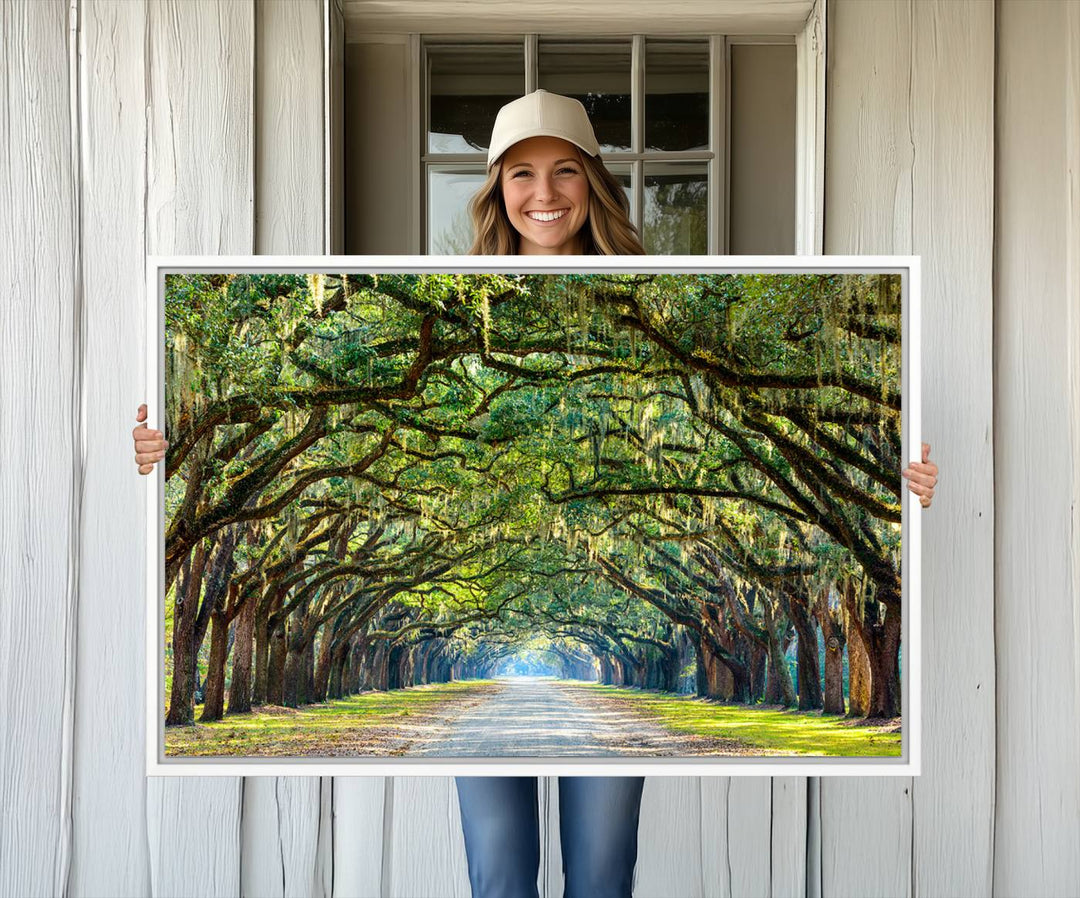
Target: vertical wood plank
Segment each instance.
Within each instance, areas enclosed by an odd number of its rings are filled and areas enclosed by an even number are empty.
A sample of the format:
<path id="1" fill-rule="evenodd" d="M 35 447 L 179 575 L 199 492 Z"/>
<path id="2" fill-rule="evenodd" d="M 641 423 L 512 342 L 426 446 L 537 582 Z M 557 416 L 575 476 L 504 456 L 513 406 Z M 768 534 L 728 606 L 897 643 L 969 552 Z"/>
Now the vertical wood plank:
<path id="1" fill-rule="evenodd" d="M 330 250 L 326 245 L 324 181 L 326 130 L 324 126 L 323 0 L 261 0 L 255 7 L 255 250 L 256 254 L 320 255 Z"/>
<path id="2" fill-rule="evenodd" d="M 1080 251 L 1076 251 L 1080 244 L 1080 39 L 1080 6 L 1073 4 L 1067 9 L 1065 31 L 1070 38 L 1066 75 L 1066 150 L 1068 207 L 1065 234 L 1066 246 L 1071 248 L 1067 259 L 1066 282 L 1068 328 L 1066 336 L 1069 355 L 1069 381 L 1071 417 L 1071 455 L 1074 472 L 1080 469 Z M 1071 511 L 1069 556 L 1073 618 L 1074 659 L 1079 654 L 1080 640 L 1080 476 L 1075 476 L 1069 503 Z M 1074 692 L 1080 697 L 1080 663 L 1074 663 Z M 1074 721 L 1080 730 L 1080 714 L 1074 714 Z M 1075 823 L 1080 830 L 1080 818 Z"/>
<path id="3" fill-rule="evenodd" d="M 315 887 L 321 884 L 321 872 L 317 865 L 321 815 L 321 781 L 319 777 L 253 777 L 245 777 L 241 834 L 242 853 L 240 894 L 260 898 L 275 896 L 306 896 L 323 895 Z"/>
<path id="4" fill-rule="evenodd" d="M 179 898 L 190 895 L 232 898 L 241 894 L 240 883 L 241 812 L 245 778 L 235 777 L 147 777 L 147 837 L 150 848 L 151 894 L 155 898 Z"/>
<path id="5" fill-rule="evenodd" d="M 771 812 L 771 895 L 776 898 L 805 898 L 807 874 L 808 777 L 772 777 L 771 782 L 772 795 Z"/>
<path id="6" fill-rule="evenodd" d="M 862 4 L 831 3 L 829 121 L 826 244 L 827 252 L 912 252 L 923 259 L 923 433 L 944 473 L 944 490 L 925 519 L 923 543 L 924 683 L 948 684 L 923 695 L 923 773 L 921 779 L 822 780 L 822 894 L 988 894 L 991 890 L 990 822 L 994 800 L 994 709 L 989 697 L 994 687 L 994 570 L 986 561 L 993 553 L 992 343 L 993 151 L 993 6 L 979 3 Z M 963 396 L 948 385 L 966 383 Z"/>
<path id="7" fill-rule="evenodd" d="M 911 8 L 904 0 L 871 4 L 837 0 L 828 4 L 826 155 L 826 208 L 824 246 L 826 253 L 877 254 L 908 254 L 912 252 L 912 186 L 915 149 L 912 142 L 911 103 Z M 911 893 L 911 778 L 892 777 L 823 777 L 820 784 L 821 862 L 821 894 L 840 896 L 902 895 Z M 935 385 L 924 378 L 924 394 L 933 396 Z M 926 575 L 923 590 L 925 599 L 931 577 Z M 923 568 L 929 573 L 933 562 L 928 559 Z M 933 302 L 924 292 L 924 306 Z M 933 617 L 923 614 L 931 628 Z M 923 433 L 935 434 L 928 425 Z"/>
<path id="8" fill-rule="evenodd" d="M 138 405 L 145 400 L 145 298 L 140 287 L 144 272 L 144 193 L 146 182 L 146 4 L 113 0 L 85 0 L 79 4 L 81 259 L 85 314 L 83 411 L 87 426 L 79 582 L 79 647 L 75 684 L 74 804 L 72 814 L 74 851 L 67 895 L 143 896 L 150 894 L 150 861 L 146 834 L 145 715 L 145 579 L 142 565 L 116 561 L 145 557 L 145 493 L 150 481 L 136 472 L 129 434 Z"/>
<path id="9" fill-rule="evenodd" d="M 250 254 L 254 247 L 253 206 L 253 130 L 254 14 L 252 1 L 218 4 L 159 1 L 149 3 L 147 35 L 150 63 L 147 205 L 146 213 L 147 251 L 153 254 Z M 234 777 L 149 777 L 147 811 L 154 895 L 232 896 L 241 894 L 241 826 L 244 780 Z M 159 420 L 159 410 L 151 409 L 151 422 Z"/>
<path id="10" fill-rule="evenodd" d="M 772 886 L 771 840 L 772 836 L 772 777 L 701 777 L 701 817 L 703 894 L 712 898 L 735 898 L 743 896 L 770 896 Z"/>
<path id="11" fill-rule="evenodd" d="M 382 887 L 386 898 L 467 898 L 471 895 L 457 792 L 453 777 L 393 777 L 393 799 L 388 830 L 384 846 L 386 875 Z"/>
<path id="12" fill-rule="evenodd" d="M 720 898 L 730 898 L 731 894 L 728 867 L 729 860 L 727 800 L 732 778 L 700 777 L 701 803 L 701 853 L 703 894 Z"/>
<path id="13" fill-rule="evenodd" d="M 366 777 L 334 777 L 333 830 L 333 894 L 334 898 L 381 898 L 387 893 L 382 889 L 384 860 L 384 832 L 390 809 L 386 802 L 386 793 L 394 778 L 364 776 Z"/>
<path id="14" fill-rule="evenodd" d="M 0 545 L 0 759 L 0 893 L 7 895 L 57 895 L 64 890 L 70 855 L 71 767 L 80 510 L 84 452 L 76 349 L 82 312 L 78 277 L 77 172 L 73 170 L 73 122 L 71 112 L 68 3 L 5 4 L 0 24 L 3 113 L 0 117 L 0 163 L 4 196 L 0 209 Z"/>
<path id="15" fill-rule="evenodd" d="M 322 254 L 325 240 L 324 203 L 323 15 L 322 0 L 262 0 L 254 6 L 254 253 L 259 254 Z M 322 800 L 331 798 L 331 783 L 316 777 L 248 777 L 245 784 L 242 835 L 242 893 L 257 897 L 329 895 L 333 877 L 332 856 L 327 841 L 320 842 L 323 818 L 329 813 Z"/>
<path id="16" fill-rule="evenodd" d="M 152 254 L 250 254 L 254 247 L 253 218 L 253 103 L 254 3 L 250 0 L 227 3 L 190 3 L 179 0 L 147 0 L 150 73 L 147 209 L 147 251 Z"/>
<path id="17" fill-rule="evenodd" d="M 1078 246 L 1075 241 L 1078 197 L 1075 191 L 1077 166 L 1077 58 L 1080 53 L 1080 18 L 1070 3 L 998 3 L 997 117 L 997 208 L 995 360 L 996 552 L 997 713 L 997 797 L 994 834 L 994 894 L 1073 894 L 1080 879 L 1080 733 L 1080 684 L 1076 580 L 1077 542 L 1075 500 L 1080 469 L 1075 440 L 1077 346 L 1066 341 L 1076 334 Z"/>
<path id="18" fill-rule="evenodd" d="M 942 472 L 942 491 L 923 518 L 922 776 L 911 780 L 913 804 L 913 889 L 916 895 L 991 895 L 995 754 L 994 570 L 990 562 L 994 554 L 993 339 L 994 143 L 994 4 L 937 1 L 912 4 L 911 139 L 914 147 L 912 251 L 922 257 L 923 433 Z"/>
<path id="19" fill-rule="evenodd" d="M 634 881 L 634 898 L 668 898 L 673 895 L 682 898 L 704 898 L 702 875 L 702 794 L 700 777 L 655 777 L 645 777 L 638 831 L 638 858 Z"/>

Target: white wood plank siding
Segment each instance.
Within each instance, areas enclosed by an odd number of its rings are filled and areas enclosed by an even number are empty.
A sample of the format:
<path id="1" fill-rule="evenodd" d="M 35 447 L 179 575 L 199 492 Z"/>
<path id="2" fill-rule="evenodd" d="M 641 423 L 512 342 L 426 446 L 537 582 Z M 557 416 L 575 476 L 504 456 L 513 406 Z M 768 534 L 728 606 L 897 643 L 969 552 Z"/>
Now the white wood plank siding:
<path id="1" fill-rule="evenodd" d="M 381 898 L 385 894 L 382 888 L 384 859 L 384 804 L 387 790 L 392 786 L 393 778 L 375 777 L 336 777 L 331 779 L 333 790 L 333 897 L 338 898 Z"/>
<path id="2" fill-rule="evenodd" d="M 255 252 L 259 254 L 322 254 L 328 251 L 325 234 L 323 174 L 325 167 L 323 40 L 323 0 L 260 0 L 255 7 L 255 109 L 253 118 L 255 135 Z"/>
<path id="3" fill-rule="evenodd" d="M 768 894 L 774 898 L 805 898 L 807 891 L 807 848 L 809 785 L 809 777 L 772 777 L 771 782 L 772 799 L 771 804 L 772 829 L 770 836 L 770 876 L 771 888 Z"/>
<path id="4" fill-rule="evenodd" d="M 1070 46 L 1065 71 L 1066 89 L 1065 103 L 1066 183 L 1068 202 L 1065 238 L 1069 250 L 1066 262 L 1066 311 L 1068 324 L 1066 338 L 1068 347 L 1071 432 L 1070 446 L 1074 475 L 1080 468 L 1080 250 L 1080 164 L 1080 6 L 1073 4 L 1067 8 L 1065 30 Z M 1073 657 L 1074 695 L 1080 696 L 1080 581 L 1080 474 L 1073 477 L 1070 500 L 1071 518 L 1069 528 L 1071 542 L 1067 549 L 1071 572 L 1070 590 L 1073 613 Z M 1080 840 L 1080 819 L 1073 819 L 1074 839 Z M 1074 724 L 1080 729 L 1080 713 L 1073 713 Z"/>
<path id="5" fill-rule="evenodd" d="M 381 894 L 387 898 L 469 898 L 470 890 L 457 792 L 453 777 L 397 776 L 391 780 L 388 826 L 384 848 L 384 875 Z"/>
<path id="6" fill-rule="evenodd" d="M 995 665 L 994 554 L 993 337 L 994 144 L 994 4 L 946 2 L 912 4 L 911 128 L 914 148 L 912 252 L 922 256 L 922 435 L 943 472 L 941 491 L 922 519 L 922 744 L 922 775 L 912 781 L 914 839 L 912 864 L 915 896 L 991 895 L 995 757 Z"/>
<path id="7" fill-rule="evenodd" d="M 1069 3 L 999 3 L 997 91 L 998 173 L 995 322 L 996 553 L 997 711 L 997 798 L 994 837 L 994 892 L 1001 895 L 1075 895 L 1080 887 L 1080 717 L 1077 566 L 1076 500 L 1080 466 L 1075 440 L 1077 367 L 1076 320 L 1080 305 L 1076 277 L 1080 247 L 1077 243 L 1077 94 L 1080 18 Z"/>
<path id="8" fill-rule="evenodd" d="M 254 6 L 254 245 L 255 254 L 322 254 L 325 250 L 323 68 L 323 5 L 321 0 L 262 0 Z M 332 894 L 332 831 L 324 833 L 322 823 L 330 821 L 329 807 L 323 809 L 323 800 L 331 801 L 332 783 L 319 777 L 245 777 L 242 828 L 241 895 L 262 898 L 286 898 L 293 895 L 327 898 Z"/>
<path id="9" fill-rule="evenodd" d="M 944 473 L 941 490 L 923 520 L 923 775 L 918 779 L 821 779 L 821 894 L 855 896 L 913 894 L 971 895 L 991 893 L 991 825 L 994 796 L 994 672 L 993 543 L 992 360 L 993 132 L 993 4 L 947 2 L 870 4 L 830 1 L 826 179 L 825 252 L 830 253 L 915 253 L 923 259 L 923 433 Z"/>
<path id="10" fill-rule="evenodd" d="M 701 777 L 702 893 L 707 898 L 739 898 L 743 896 L 769 896 L 771 886 L 772 778 L 758 777 Z M 792 850 L 795 846 L 787 845 L 781 850 Z"/>
<path id="11" fill-rule="evenodd" d="M 145 34 L 147 22 L 146 4 L 96 0 L 78 6 L 80 106 L 81 263 L 85 310 L 83 417 L 87 427 L 79 585 L 79 650 L 77 654 L 72 865 L 68 885 L 69 895 L 106 895 L 128 898 L 150 895 L 151 878 L 146 829 L 145 725 L 145 491 L 150 485 L 134 466 L 130 433 L 138 405 L 152 395 L 144 388 L 146 300 L 142 288 L 144 265 L 147 111 Z"/>
<path id="12" fill-rule="evenodd" d="M 646 777 L 642 796 L 638 832 L 638 854 L 634 894 L 638 898 L 665 898 L 676 895 L 697 898 L 705 895 L 701 874 L 702 832 L 702 794 L 700 777 Z M 553 898 L 561 898 L 563 892 L 561 887 L 552 893 Z M 553 786 L 556 794 L 558 790 L 556 779 Z"/>
<path id="13" fill-rule="evenodd" d="M 72 847 L 69 828 L 77 595 L 78 525 L 84 453 L 78 373 L 73 366 L 82 310 L 77 266 L 76 191 L 73 152 L 67 3 L 5 4 L 0 24 L 3 113 L 0 118 L 0 175 L 3 179 L 3 201 L 0 205 L 0 500 L 0 772 L 0 895 L 55 895 L 63 889 Z"/>
<path id="14" fill-rule="evenodd" d="M 146 251 L 153 254 L 248 254 L 254 250 L 253 169 L 254 3 L 248 0 L 226 3 L 154 2 L 148 4 L 149 108 Z M 239 778 L 152 777 L 147 779 L 147 819 L 154 896 L 235 896 L 241 894 L 241 825 L 243 818 L 243 781 Z M 132 545 L 131 557 L 142 557 Z"/>

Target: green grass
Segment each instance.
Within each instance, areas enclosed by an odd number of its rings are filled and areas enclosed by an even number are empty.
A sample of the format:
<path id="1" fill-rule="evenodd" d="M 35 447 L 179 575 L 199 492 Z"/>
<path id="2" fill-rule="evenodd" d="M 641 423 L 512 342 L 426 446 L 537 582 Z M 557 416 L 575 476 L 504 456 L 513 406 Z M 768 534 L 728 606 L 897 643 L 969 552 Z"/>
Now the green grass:
<path id="1" fill-rule="evenodd" d="M 851 721 L 836 715 L 748 706 L 667 693 L 648 692 L 626 687 L 609 686 L 576 680 L 575 685 L 598 693 L 632 701 L 635 708 L 673 731 L 736 740 L 751 746 L 797 755 L 870 757 L 901 756 L 901 734 L 882 732 L 882 727 L 853 725 Z"/>
<path id="2" fill-rule="evenodd" d="M 464 695 L 494 683 L 490 679 L 416 686 L 384 692 L 367 692 L 342 699 L 293 709 L 275 705 L 260 707 L 248 713 L 227 715 L 220 721 L 205 723 L 197 722 L 204 706 L 196 705 L 194 725 L 165 727 L 165 756 L 299 756 L 324 753 L 359 754 L 394 741 L 398 734 L 413 730 L 434 714 L 451 706 Z"/>

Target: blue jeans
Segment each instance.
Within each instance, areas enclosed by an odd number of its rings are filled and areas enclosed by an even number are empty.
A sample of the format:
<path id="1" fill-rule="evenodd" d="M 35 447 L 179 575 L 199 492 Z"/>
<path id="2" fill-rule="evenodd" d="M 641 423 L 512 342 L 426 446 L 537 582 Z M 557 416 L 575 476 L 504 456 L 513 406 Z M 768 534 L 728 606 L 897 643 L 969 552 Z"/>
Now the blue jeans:
<path id="1" fill-rule="evenodd" d="M 574 777 L 559 777 L 560 830 L 564 878 L 564 898 L 630 898 L 637 853 L 637 832 L 644 777 Z M 456 781 L 473 898 L 538 898 L 539 838 L 537 779 L 533 777 L 481 777 L 457 776 Z"/>

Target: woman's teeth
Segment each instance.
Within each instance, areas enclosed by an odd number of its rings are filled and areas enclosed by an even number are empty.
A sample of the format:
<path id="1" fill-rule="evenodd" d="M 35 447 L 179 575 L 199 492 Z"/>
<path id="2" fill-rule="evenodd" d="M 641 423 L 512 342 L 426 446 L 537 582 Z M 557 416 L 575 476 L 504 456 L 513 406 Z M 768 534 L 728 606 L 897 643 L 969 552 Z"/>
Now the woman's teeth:
<path id="1" fill-rule="evenodd" d="M 552 221 L 562 217 L 566 212 L 568 210 L 559 210 L 561 211 L 545 212 L 528 212 L 527 215 L 531 218 L 540 221 Z"/>

